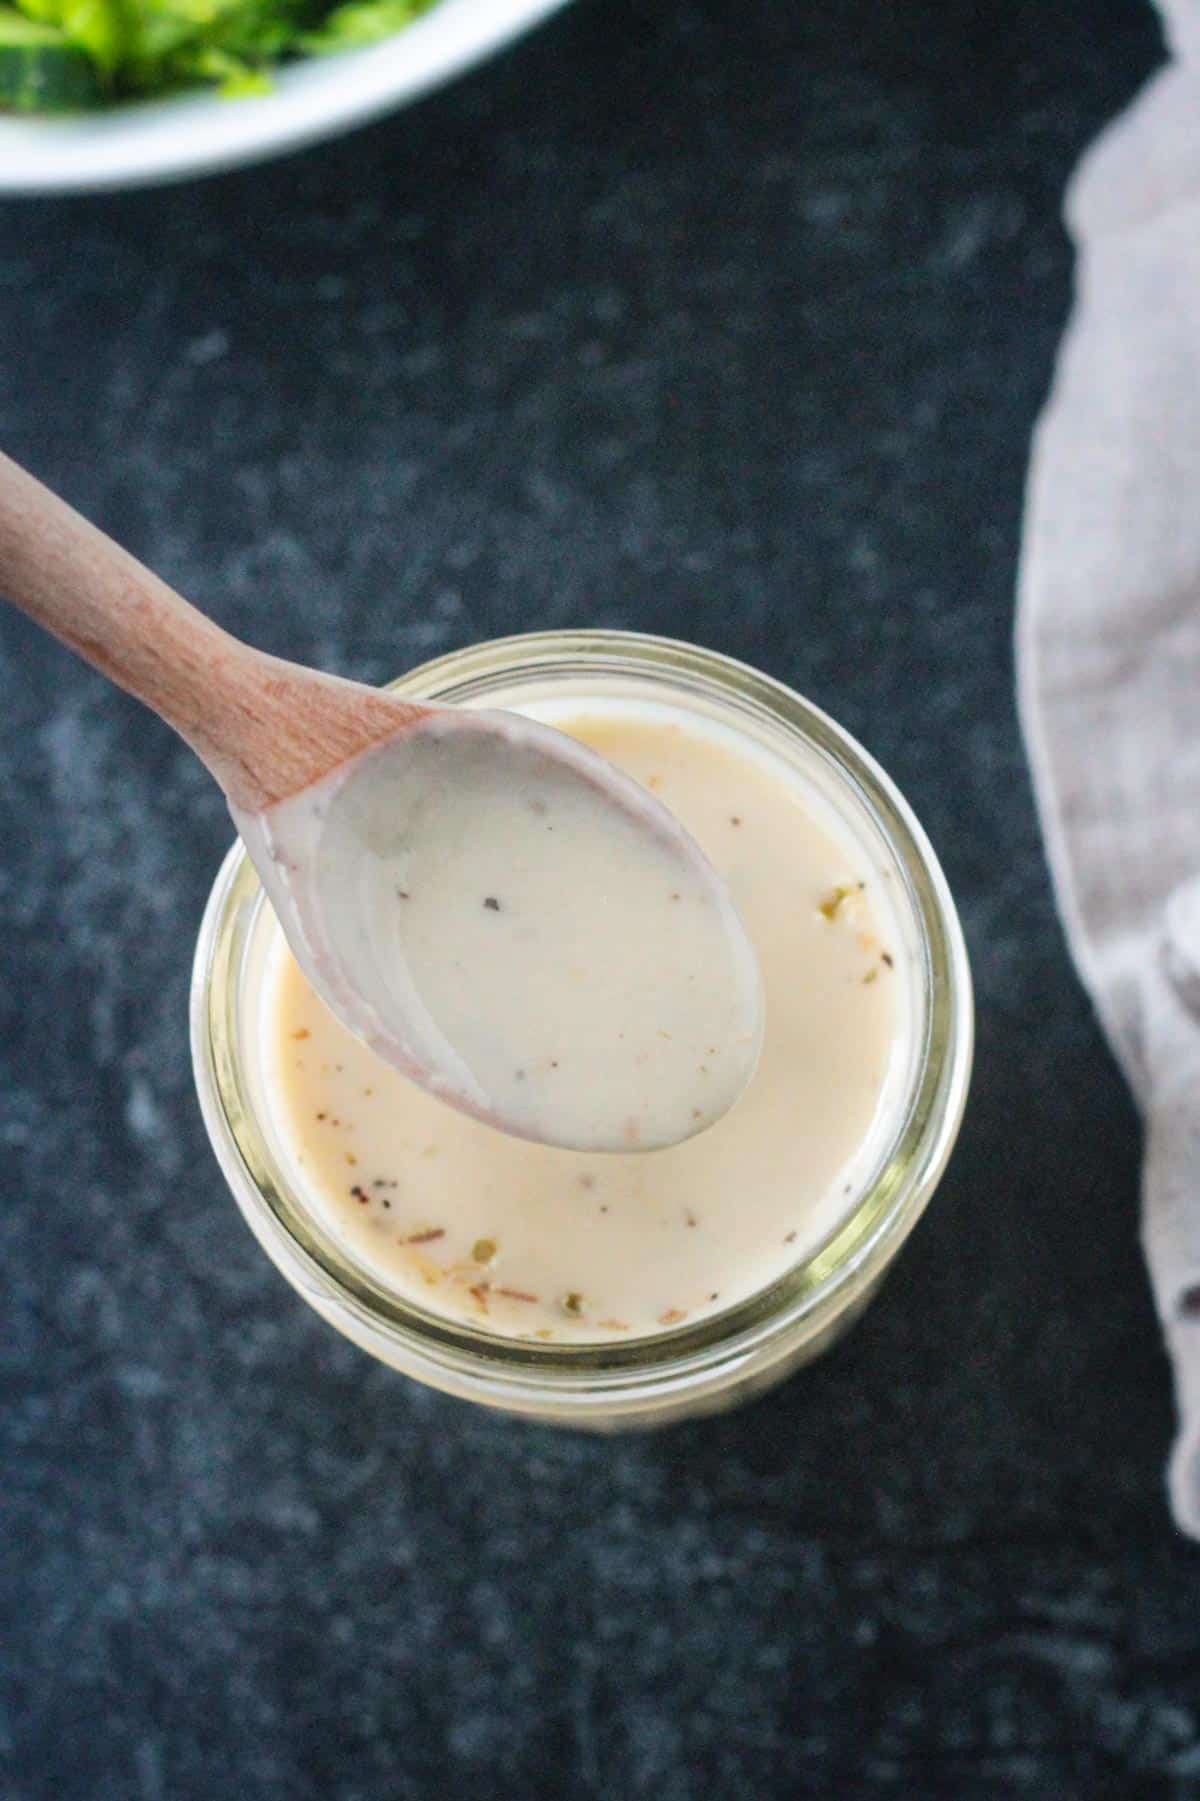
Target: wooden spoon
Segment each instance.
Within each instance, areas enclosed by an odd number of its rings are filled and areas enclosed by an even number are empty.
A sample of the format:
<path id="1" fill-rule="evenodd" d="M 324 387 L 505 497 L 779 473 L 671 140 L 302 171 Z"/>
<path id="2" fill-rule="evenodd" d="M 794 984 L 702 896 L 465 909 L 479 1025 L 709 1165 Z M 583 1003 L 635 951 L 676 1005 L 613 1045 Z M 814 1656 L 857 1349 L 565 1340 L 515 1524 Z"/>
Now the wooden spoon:
<path id="1" fill-rule="evenodd" d="M 723 884 L 672 815 L 639 786 L 569 737 L 513 713 L 419 704 L 259 652 L 226 633 L 14 463 L 0 454 L 0 592 L 109 678 L 152 708 L 187 741 L 220 785 L 294 953 L 321 997 L 348 1027 L 404 1073 L 457 1107 L 516 1135 L 592 1149 L 649 1148 L 690 1136 L 720 1116 L 743 1089 L 757 1058 L 763 1018 L 756 960 Z"/>

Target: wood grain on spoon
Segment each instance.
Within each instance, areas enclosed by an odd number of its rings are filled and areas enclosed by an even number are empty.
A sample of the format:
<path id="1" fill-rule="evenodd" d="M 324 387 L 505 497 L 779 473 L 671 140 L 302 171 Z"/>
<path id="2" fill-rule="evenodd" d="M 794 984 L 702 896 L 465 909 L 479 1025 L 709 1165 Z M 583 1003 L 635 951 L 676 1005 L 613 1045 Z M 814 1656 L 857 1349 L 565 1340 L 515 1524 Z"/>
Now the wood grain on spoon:
<path id="1" fill-rule="evenodd" d="M 232 804 L 244 812 L 260 812 L 303 789 L 359 752 L 425 717 L 430 710 L 366 686 L 309 669 L 254 649 L 226 632 L 9 458 L 0 453 L 0 592 L 115 683 L 149 706 L 182 736 L 204 762 Z"/>

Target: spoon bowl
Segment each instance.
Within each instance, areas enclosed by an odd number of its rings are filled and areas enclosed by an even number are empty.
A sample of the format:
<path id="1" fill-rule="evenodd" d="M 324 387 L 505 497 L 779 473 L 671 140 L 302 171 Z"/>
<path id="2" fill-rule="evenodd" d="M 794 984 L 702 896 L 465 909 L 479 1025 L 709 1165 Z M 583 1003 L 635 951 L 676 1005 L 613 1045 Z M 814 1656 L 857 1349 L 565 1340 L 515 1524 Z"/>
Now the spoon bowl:
<path id="1" fill-rule="evenodd" d="M 590 1150 L 650 1149 L 681 1141 L 712 1125 L 738 1098 L 758 1060 L 762 1010 L 756 959 L 724 885 L 679 823 L 649 792 L 563 733 L 514 714 L 440 707 L 300 793 L 260 814 L 233 814 L 305 974 L 345 1024 L 387 1060 L 454 1106 L 518 1136 Z"/>

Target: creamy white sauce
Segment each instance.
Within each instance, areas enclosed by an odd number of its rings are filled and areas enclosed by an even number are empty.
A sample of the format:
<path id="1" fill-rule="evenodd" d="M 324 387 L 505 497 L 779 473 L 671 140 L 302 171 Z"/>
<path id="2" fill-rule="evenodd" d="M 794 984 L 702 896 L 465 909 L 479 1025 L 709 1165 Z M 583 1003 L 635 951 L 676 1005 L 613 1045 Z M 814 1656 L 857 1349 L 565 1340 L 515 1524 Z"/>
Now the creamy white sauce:
<path id="1" fill-rule="evenodd" d="M 448 1101 L 522 1136 L 571 1147 L 647 1149 L 684 1140 L 720 1119 L 746 1087 L 762 1045 L 762 988 L 754 954 L 724 884 L 680 826 L 645 789 L 627 783 L 587 749 L 514 714 L 445 711 L 260 817 L 238 821 L 309 977 L 344 1020 L 381 1054 Z"/>
<path id="2" fill-rule="evenodd" d="M 715 1313 L 769 1286 L 824 1239 L 853 1204 L 892 1133 L 912 1050 L 915 979 L 888 877 L 810 785 L 769 754 L 679 708 L 581 702 L 551 715 L 662 799 L 692 832 L 727 884 L 758 956 L 766 992 L 766 1034 L 758 1069 L 738 1105 L 700 1137 L 651 1154 L 585 1155 L 510 1138 L 440 1103 L 379 1060 L 318 1002 L 278 934 L 265 964 L 259 1023 L 264 1109 L 280 1156 L 315 1215 L 374 1277 L 423 1309 L 500 1334 L 545 1342 L 612 1341 L 669 1330 Z M 484 933 L 499 921 L 488 911 L 471 924 Z M 493 890 L 504 901 L 512 892 L 496 873 Z"/>

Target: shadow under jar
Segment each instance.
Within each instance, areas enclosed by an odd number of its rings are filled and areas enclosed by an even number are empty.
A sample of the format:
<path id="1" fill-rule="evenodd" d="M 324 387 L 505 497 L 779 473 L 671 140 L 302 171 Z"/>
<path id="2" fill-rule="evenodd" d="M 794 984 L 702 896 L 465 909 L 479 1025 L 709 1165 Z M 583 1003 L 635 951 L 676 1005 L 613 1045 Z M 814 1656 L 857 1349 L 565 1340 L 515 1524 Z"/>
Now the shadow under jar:
<path id="1" fill-rule="evenodd" d="M 854 908 L 861 870 L 878 897 L 869 923 L 888 948 L 860 929 L 865 982 L 895 981 L 895 1040 L 868 1124 L 817 1198 L 807 1196 L 788 1232 L 773 1232 L 771 1260 L 753 1262 L 757 1281 L 721 1281 L 700 1310 L 667 1308 L 654 1331 L 618 1332 L 575 1316 L 561 1339 L 498 1329 L 482 1300 L 474 1316 L 447 1307 L 444 1296 L 391 1280 L 360 1234 L 343 1230 L 316 1187 L 275 1095 L 278 1023 L 271 1006 L 283 949 L 277 925 L 240 843 L 226 857 L 206 909 L 196 953 L 191 1005 L 193 1059 L 202 1112 L 220 1165 L 249 1226 L 280 1271 L 326 1320 L 365 1350 L 414 1379 L 468 1400 L 551 1422 L 599 1430 L 655 1425 L 736 1405 L 820 1353 L 860 1314 L 936 1188 L 957 1134 L 969 1083 L 973 1023 L 970 978 L 961 931 L 944 877 L 916 819 L 883 772 L 837 724 L 779 683 L 722 656 L 680 643 L 620 633 L 582 631 L 530 635 L 486 643 L 427 664 L 392 685 L 399 694 L 462 705 L 517 709 L 561 725 L 625 718 L 670 722 L 685 740 L 722 745 L 772 774 L 839 847 L 847 883 L 781 896 L 782 905 L 832 924 Z M 717 1204 L 749 1213 L 745 1185 L 717 1134 L 746 1130 L 755 1084 L 733 1114 L 687 1146 L 626 1160 L 644 1167 L 712 1143 L 712 1161 L 733 1177 Z M 778 1193 L 806 1172 L 803 1127 L 769 1160 Z M 771 1050 L 772 980 L 766 958 L 767 1052 Z M 573 1232 L 572 1200 L 564 1195 L 561 1231 Z M 523 1155 L 561 1159 L 572 1154 L 525 1146 Z M 511 1142 L 489 1134 L 488 1142 L 503 1159 Z M 795 1084 L 815 1078 L 798 1066 Z"/>

